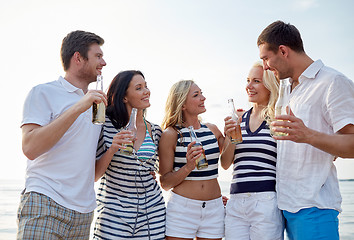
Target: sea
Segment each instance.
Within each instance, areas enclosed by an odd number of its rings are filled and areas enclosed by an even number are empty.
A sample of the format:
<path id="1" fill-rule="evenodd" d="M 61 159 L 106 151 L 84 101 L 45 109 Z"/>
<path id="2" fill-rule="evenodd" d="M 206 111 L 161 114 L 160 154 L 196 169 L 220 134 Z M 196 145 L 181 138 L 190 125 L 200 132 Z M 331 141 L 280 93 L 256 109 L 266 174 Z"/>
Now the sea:
<path id="1" fill-rule="evenodd" d="M 17 229 L 16 216 L 20 198 L 20 194 L 23 189 L 24 184 L 23 180 L 0 180 L 0 240 L 11 240 L 16 239 L 16 233 Z M 339 216 L 340 226 L 339 224 L 340 240 L 354 240 L 354 179 L 351 180 L 340 180 L 340 188 L 342 195 L 343 200 L 342 205 L 343 212 Z M 219 181 L 222 191 L 222 195 L 228 196 L 229 186 L 230 183 L 227 181 Z M 164 192 L 164 196 L 167 197 L 169 192 Z"/>

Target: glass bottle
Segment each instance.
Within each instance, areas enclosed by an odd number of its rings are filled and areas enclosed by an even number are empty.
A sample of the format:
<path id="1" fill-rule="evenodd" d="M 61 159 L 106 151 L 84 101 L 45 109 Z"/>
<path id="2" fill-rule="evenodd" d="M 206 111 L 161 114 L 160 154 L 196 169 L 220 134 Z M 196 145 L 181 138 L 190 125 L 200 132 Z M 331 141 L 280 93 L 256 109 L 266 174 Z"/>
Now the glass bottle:
<path id="1" fill-rule="evenodd" d="M 195 161 L 196 165 L 196 166 L 198 170 L 203 169 L 208 167 L 208 162 L 206 158 L 204 149 L 202 149 L 202 153 L 200 157 Z M 202 148 L 202 144 L 199 139 L 198 139 L 193 127 L 194 126 L 190 126 L 188 127 L 189 131 L 191 140 L 191 142 L 195 141 L 196 142 L 193 146 L 192 148 L 194 147 L 201 146 Z"/>
<path id="2" fill-rule="evenodd" d="M 133 154 L 134 144 L 134 140 L 136 137 L 137 130 L 136 125 L 137 108 L 132 108 L 132 109 L 129 121 L 124 130 L 128 130 L 132 132 L 133 138 L 129 143 L 124 144 L 122 145 L 126 147 L 119 150 L 123 154 L 127 155 L 131 155 Z"/>
<path id="3" fill-rule="evenodd" d="M 98 103 L 93 103 L 92 112 L 92 121 L 94 124 L 101 125 L 105 122 L 105 112 L 106 108 L 104 102 L 102 101 L 101 103 L 97 104 Z M 102 90 L 103 92 L 103 79 L 102 75 L 97 75 L 96 86 L 96 90 Z"/>
<path id="4" fill-rule="evenodd" d="M 288 78 L 280 80 L 279 93 L 278 99 L 275 105 L 275 116 L 280 115 L 287 115 L 288 113 L 288 109 L 290 97 L 290 87 L 291 89 L 290 79 Z M 271 131 L 271 134 L 277 136 L 285 136 L 289 135 L 287 133 L 279 132 L 275 132 Z M 277 121 L 281 121 L 283 120 L 279 120 Z"/>
<path id="5" fill-rule="evenodd" d="M 240 124 L 239 119 L 236 113 L 234 105 L 233 99 L 228 99 L 228 104 L 230 112 L 230 115 L 235 122 L 236 120 L 237 125 L 236 125 L 235 129 L 230 132 L 231 143 L 235 144 L 240 143 L 243 141 L 242 136 Z"/>

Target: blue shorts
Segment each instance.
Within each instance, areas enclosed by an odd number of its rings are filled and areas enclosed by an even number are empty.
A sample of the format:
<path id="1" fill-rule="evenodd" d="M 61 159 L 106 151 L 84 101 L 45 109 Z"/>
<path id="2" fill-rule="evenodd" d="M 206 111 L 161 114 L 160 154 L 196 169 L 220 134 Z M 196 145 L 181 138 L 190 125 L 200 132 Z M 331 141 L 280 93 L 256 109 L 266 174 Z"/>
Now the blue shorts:
<path id="1" fill-rule="evenodd" d="M 325 240 L 339 240 L 338 217 L 339 212 L 335 210 L 329 209 L 319 209 L 315 207 L 303 209 L 295 213 L 292 213 L 284 210 L 283 214 L 286 220 L 286 230 L 289 240 L 314 240 L 318 239 Z"/>

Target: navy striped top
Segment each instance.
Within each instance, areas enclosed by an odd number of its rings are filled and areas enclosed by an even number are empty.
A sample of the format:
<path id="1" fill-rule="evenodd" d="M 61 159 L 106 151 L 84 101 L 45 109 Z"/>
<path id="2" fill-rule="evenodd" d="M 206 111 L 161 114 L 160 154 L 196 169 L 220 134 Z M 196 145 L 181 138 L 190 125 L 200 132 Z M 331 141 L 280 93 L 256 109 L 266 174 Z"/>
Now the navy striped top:
<path id="1" fill-rule="evenodd" d="M 95 226 L 94 239 L 164 239 L 165 235 L 165 204 L 160 186 L 154 178 L 150 171 L 158 170 L 158 162 L 157 149 L 162 131 L 158 125 L 151 123 L 151 146 L 156 150 L 150 154 L 143 154 L 145 158 L 139 158 L 135 149 L 132 155 L 124 155 L 119 151 L 115 153 L 106 171 L 101 180 L 97 197 L 98 207 L 97 209 L 98 215 Z M 97 159 L 99 159 L 112 144 L 113 138 L 121 129 L 116 129 L 109 118 L 106 115 L 106 121 L 103 126 L 100 139 L 98 144 Z M 146 149 L 146 143 L 141 146 Z"/>
<path id="2" fill-rule="evenodd" d="M 218 177 L 218 163 L 220 152 L 218 142 L 215 136 L 209 128 L 202 123 L 200 129 L 194 129 L 196 133 L 198 139 L 202 144 L 208 163 L 208 167 L 203 169 L 198 170 L 196 167 L 184 180 L 206 180 L 213 179 Z M 191 140 L 188 128 L 176 128 L 179 130 L 176 146 L 174 164 L 174 171 L 177 171 L 186 164 L 186 157 L 187 147 Z M 182 132 L 182 137 L 180 136 Z"/>
<path id="3" fill-rule="evenodd" d="M 230 194 L 233 194 L 249 192 L 256 192 L 275 191 L 276 171 L 276 159 L 277 155 L 276 142 L 270 135 L 270 130 L 265 121 L 263 121 L 259 128 L 255 132 L 251 132 L 249 125 L 250 116 L 252 108 L 242 116 L 241 130 L 242 132 L 243 142 L 236 145 L 235 154 L 234 156 L 233 175 L 231 183 Z"/>

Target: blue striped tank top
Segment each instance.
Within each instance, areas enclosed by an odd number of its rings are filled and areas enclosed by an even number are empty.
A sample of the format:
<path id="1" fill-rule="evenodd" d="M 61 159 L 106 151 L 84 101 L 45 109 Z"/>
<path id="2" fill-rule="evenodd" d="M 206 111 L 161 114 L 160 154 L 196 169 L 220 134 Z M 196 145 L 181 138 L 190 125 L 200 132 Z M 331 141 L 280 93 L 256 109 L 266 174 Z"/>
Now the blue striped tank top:
<path id="1" fill-rule="evenodd" d="M 256 192 L 275 191 L 276 169 L 276 159 L 277 155 L 276 142 L 270 135 L 270 130 L 265 121 L 263 121 L 260 127 L 255 132 L 251 132 L 249 125 L 250 116 L 252 109 L 251 107 L 242 117 L 241 127 L 243 142 L 236 145 L 235 154 L 234 156 L 233 175 L 231 183 L 230 194 L 233 194 L 249 192 Z"/>
<path id="2" fill-rule="evenodd" d="M 144 162 L 152 158 L 153 158 L 156 153 L 156 146 L 153 141 L 149 133 L 145 119 L 144 121 L 146 128 L 146 132 L 144 140 L 142 144 L 136 154 L 137 154 L 138 159 L 143 162 Z"/>
<path id="3" fill-rule="evenodd" d="M 220 152 L 218 142 L 215 136 L 209 128 L 202 123 L 200 128 L 195 130 L 197 137 L 201 142 L 203 146 L 208 163 L 208 167 L 203 169 L 198 170 L 196 167 L 184 180 L 208 180 L 213 179 L 218 177 L 218 163 Z M 178 131 L 179 131 L 176 146 L 174 164 L 174 171 L 177 171 L 186 164 L 186 157 L 187 147 L 191 140 L 188 128 L 181 128 L 177 127 Z"/>

